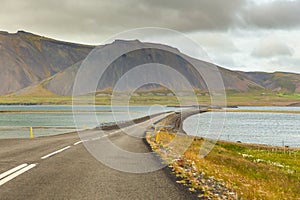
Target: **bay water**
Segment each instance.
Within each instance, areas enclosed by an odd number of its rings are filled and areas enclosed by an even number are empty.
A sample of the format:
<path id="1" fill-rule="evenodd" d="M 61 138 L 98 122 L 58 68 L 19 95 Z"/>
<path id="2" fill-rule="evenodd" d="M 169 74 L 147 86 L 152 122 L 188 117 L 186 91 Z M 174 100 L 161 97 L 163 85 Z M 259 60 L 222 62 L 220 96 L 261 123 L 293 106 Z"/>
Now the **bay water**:
<path id="1" fill-rule="evenodd" d="M 226 114 L 218 112 L 210 112 L 192 116 L 185 120 L 183 127 L 187 134 L 209 138 L 234 141 L 239 141 L 245 143 L 253 143 L 280 146 L 285 146 L 300 147 L 300 114 L 292 113 L 256 112 L 249 112 L 254 110 L 273 111 L 300 111 L 300 107 L 240 107 L 236 110 L 246 110 L 246 112 L 227 112 Z M 215 122 L 212 121 L 217 118 L 222 123 L 222 129 L 218 129 L 218 131 L 213 127 Z"/>
<path id="2" fill-rule="evenodd" d="M 51 106 L 35 106 L 0 106 L 0 139 L 9 138 L 29 138 L 29 128 L 33 126 L 33 132 L 35 137 L 53 135 L 75 131 L 79 129 L 93 128 L 99 125 L 108 124 L 117 121 L 126 121 L 153 114 L 166 111 L 174 110 L 175 108 L 164 107 L 160 106 L 146 106 L 114 107 L 113 109 L 109 106 L 77 106 L 73 108 L 70 106 L 49 105 Z M 73 109 L 76 111 L 76 119 L 74 122 Z M 96 119 L 93 119 L 94 115 Z"/>

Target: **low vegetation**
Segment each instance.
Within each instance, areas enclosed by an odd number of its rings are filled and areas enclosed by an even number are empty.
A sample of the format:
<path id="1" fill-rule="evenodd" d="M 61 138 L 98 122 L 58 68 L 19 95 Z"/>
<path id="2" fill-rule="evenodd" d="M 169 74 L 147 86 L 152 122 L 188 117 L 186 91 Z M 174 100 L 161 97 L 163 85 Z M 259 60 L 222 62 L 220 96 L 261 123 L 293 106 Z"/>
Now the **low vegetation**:
<path id="1" fill-rule="evenodd" d="M 197 193 L 200 198 L 205 199 L 300 199 L 300 150 L 287 147 L 276 147 L 261 145 L 255 145 L 229 142 L 225 141 L 218 141 L 212 150 L 204 157 L 198 156 L 205 140 L 203 138 L 197 137 L 193 138 L 191 143 L 183 155 L 178 155 L 173 143 L 175 137 L 177 142 L 184 144 L 189 136 L 177 134 L 170 130 L 161 130 L 158 138 L 155 131 L 147 133 L 147 140 L 150 144 L 153 150 L 157 152 L 169 165 L 172 169 L 173 173 L 178 177 L 178 183 L 186 185 L 190 191 Z"/>
<path id="2" fill-rule="evenodd" d="M 283 106 L 292 104 L 300 102 L 300 94 L 275 93 L 269 92 L 256 91 L 246 92 L 242 93 L 233 91 L 227 91 L 226 102 L 227 100 L 227 105 L 232 106 L 238 105 L 241 106 Z M 0 104 L 22 104 L 26 103 L 39 104 L 55 104 L 72 105 L 72 96 L 44 95 L 32 94 L 34 95 L 8 96 L 10 95 L 0 97 Z M 155 104 L 175 106 L 179 106 L 179 98 L 173 95 L 170 91 L 156 91 L 150 91 L 138 92 L 130 97 L 130 105 L 151 105 Z M 98 94 L 95 98 L 95 103 L 98 105 L 111 105 L 111 93 L 104 93 Z M 207 92 L 200 91 L 196 93 L 198 94 L 197 99 L 199 105 L 210 105 L 211 98 Z M 180 98 L 184 99 L 184 104 L 191 105 L 195 105 L 194 96 L 184 96 L 183 94 Z"/>

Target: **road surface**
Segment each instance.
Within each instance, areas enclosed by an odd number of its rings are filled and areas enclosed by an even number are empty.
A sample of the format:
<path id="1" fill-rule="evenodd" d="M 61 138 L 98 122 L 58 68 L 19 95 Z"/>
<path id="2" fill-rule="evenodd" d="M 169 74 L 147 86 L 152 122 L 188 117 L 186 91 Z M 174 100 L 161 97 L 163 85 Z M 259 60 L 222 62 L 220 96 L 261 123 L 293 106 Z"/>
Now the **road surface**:
<path id="1" fill-rule="evenodd" d="M 98 130 L 86 130 L 83 135 L 87 135 L 89 139 L 83 145 L 77 133 L 71 133 L 60 135 L 30 139 L 6 139 L 0 140 L 0 199 L 66 199 L 194 199 L 195 197 L 185 188 L 180 184 L 176 183 L 168 168 L 164 168 L 153 172 L 136 174 L 123 172 L 108 167 L 97 160 L 88 152 L 84 145 L 91 144 L 99 142 L 100 138 L 93 140 L 92 139 Z M 149 152 L 149 148 L 145 143 L 142 138 L 129 136 L 121 130 L 116 129 L 107 131 L 101 137 L 106 137 L 116 145 L 128 151 L 134 152 L 145 153 Z M 153 124 L 153 120 L 148 120 L 139 124 L 139 129 L 135 126 L 128 127 L 126 133 L 128 131 L 136 136 L 142 136 L 149 125 Z M 127 161 L 123 159 L 115 158 L 121 167 Z M 163 117 L 157 116 L 155 120 Z"/>

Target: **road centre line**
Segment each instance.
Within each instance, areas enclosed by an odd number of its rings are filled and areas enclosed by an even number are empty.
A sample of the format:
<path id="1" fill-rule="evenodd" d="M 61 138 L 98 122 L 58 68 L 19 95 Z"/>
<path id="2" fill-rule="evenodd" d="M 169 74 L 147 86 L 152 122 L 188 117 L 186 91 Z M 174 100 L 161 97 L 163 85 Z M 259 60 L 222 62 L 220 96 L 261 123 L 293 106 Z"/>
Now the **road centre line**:
<path id="1" fill-rule="evenodd" d="M 113 135 L 119 132 L 132 128 L 138 125 L 136 124 L 128 127 L 122 128 L 124 129 L 119 129 L 113 132 L 109 133 L 106 135 L 101 136 L 89 139 L 79 141 L 74 143 L 73 145 L 75 146 L 81 143 L 91 141 L 99 140 L 105 137 L 107 137 L 111 135 Z"/>
<path id="2" fill-rule="evenodd" d="M 77 141 L 79 142 L 75 142 L 73 145 L 75 146 L 83 142 L 84 141 Z"/>
<path id="3" fill-rule="evenodd" d="M 113 135 L 122 131 L 126 131 L 127 130 L 135 127 L 140 125 L 140 123 L 136 124 L 133 124 L 133 125 L 122 128 L 119 129 L 106 135 L 96 138 L 90 139 L 91 140 L 95 140 L 100 139 L 104 137 L 106 137 L 110 135 Z M 152 120 L 156 118 L 160 118 L 160 116 L 158 116 L 152 119 L 149 119 L 141 123 L 144 123 L 150 120 Z M 154 120 L 157 121 L 159 120 Z"/>
<path id="4" fill-rule="evenodd" d="M 17 171 L 16 171 L 13 173 L 0 180 L 0 186 L 1 186 L 7 182 L 13 179 L 29 170 L 35 167 L 38 164 L 34 164 L 26 165 L 28 164 L 23 164 L 21 165 L 15 168 L 19 168 L 18 167 L 20 168 L 22 165 L 22 168 Z M 12 170 L 15 169 L 14 167 Z"/>
<path id="5" fill-rule="evenodd" d="M 0 186 L 15 178 L 20 175 L 33 168 L 37 166 L 37 163 L 28 165 L 27 163 L 24 163 L 7 171 L 0 174 Z M 139 125 L 140 124 L 134 124 L 134 125 L 126 127 L 122 129 L 117 130 L 106 135 L 105 135 L 95 138 L 89 140 L 95 140 L 100 139 L 104 137 L 108 137 L 110 135 L 116 134 L 116 133 L 133 128 Z M 48 154 L 42 157 L 41 158 L 41 159 L 45 159 L 50 157 L 54 155 L 64 151 L 72 147 L 70 146 L 68 146 L 63 148 Z M 88 140 L 80 140 L 82 141 L 75 142 L 73 145 L 77 145 Z"/>
<path id="6" fill-rule="evenodd" d="M 81 140 L 79 141 L 74 143 L 73 145 L 76 146 L 76 145 L 92 140 L 90 139 L 83 139 L 85 140 Z"/>
<path id="7" fill-rule="evenodd" d="M 70 148 L 72 146 L 69 146 L 65 147 L 56 151 L 53 152 L 42 157 L 41 158 L 41 159 L 45 159 L 59 153 L 64 151 Z"/>
<path id="8" fill-rule="evenodd" d="M 75 146 L 81 143 L 89 141 L 93 141 L 101 139 L 101 138 L 108 137 L 108 136 L 116 134 L 122 131 L 126 131 L 127 130 L 135 127 L 140 125 L 139 122 L 138 124 L 134 124 L 130 126 L 122 128 L 119 129 L 110 133 L 109 133 L 106 135 L 93 138 L 79 141 L 74 143 L 73 145 Z M 147 120 L 147 121 L 141 123 L 144 123 L 150 120 L 152 120 L 156 118 L 160 118 L 160 116 L 158 116 L 152 119 Z"/>
<path id="9" fill-rule="evenodd" d="M 89 140 L 93 141 L 98 140 L 106 136 L 100 136 L 98 137 L 96 137 Z"/>

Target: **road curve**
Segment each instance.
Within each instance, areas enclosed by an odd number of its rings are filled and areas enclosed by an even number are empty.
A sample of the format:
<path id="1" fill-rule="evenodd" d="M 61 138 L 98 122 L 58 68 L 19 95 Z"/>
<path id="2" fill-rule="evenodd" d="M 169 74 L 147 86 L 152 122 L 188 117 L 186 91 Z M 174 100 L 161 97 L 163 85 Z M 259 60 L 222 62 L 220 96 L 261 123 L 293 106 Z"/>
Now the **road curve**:
<path id="1" fill-rule="evenodd" d="M 180 184 L 176 183 L 168 168 L 164 168 L 153 172 L 136 174 L 123 172 L 110 168 L 103 164 L 93 157 L 81 142 L 77 133 L 70 133 L 66 134 L 32 139 L 8 139 L 0 140 L 0 199 L 76 199 L 195 199 L 196 197 Z M 123 149 L 128 151 L 146 153 L 150 151 L 148 147 L 140 136 L 144 135 L 143 128 L 145 130 L 154 121 L 148 120 L 139 124 L 139 128 L 134 127 L 127 129 L 133 134 L 127 135 L 123 131 L 113 130 L 108 130 L 103 133 L 111 141 L 116 145 Z M 83 133 L 90 136 L 97 134 L 97 130 L 88 130 Z M 85 142 L 85 146 L 89 142 L 96 144 L 97 140 L 90 140 Z M 121 159 L 120 164 L 121 166 L 125 161 Z"/>

